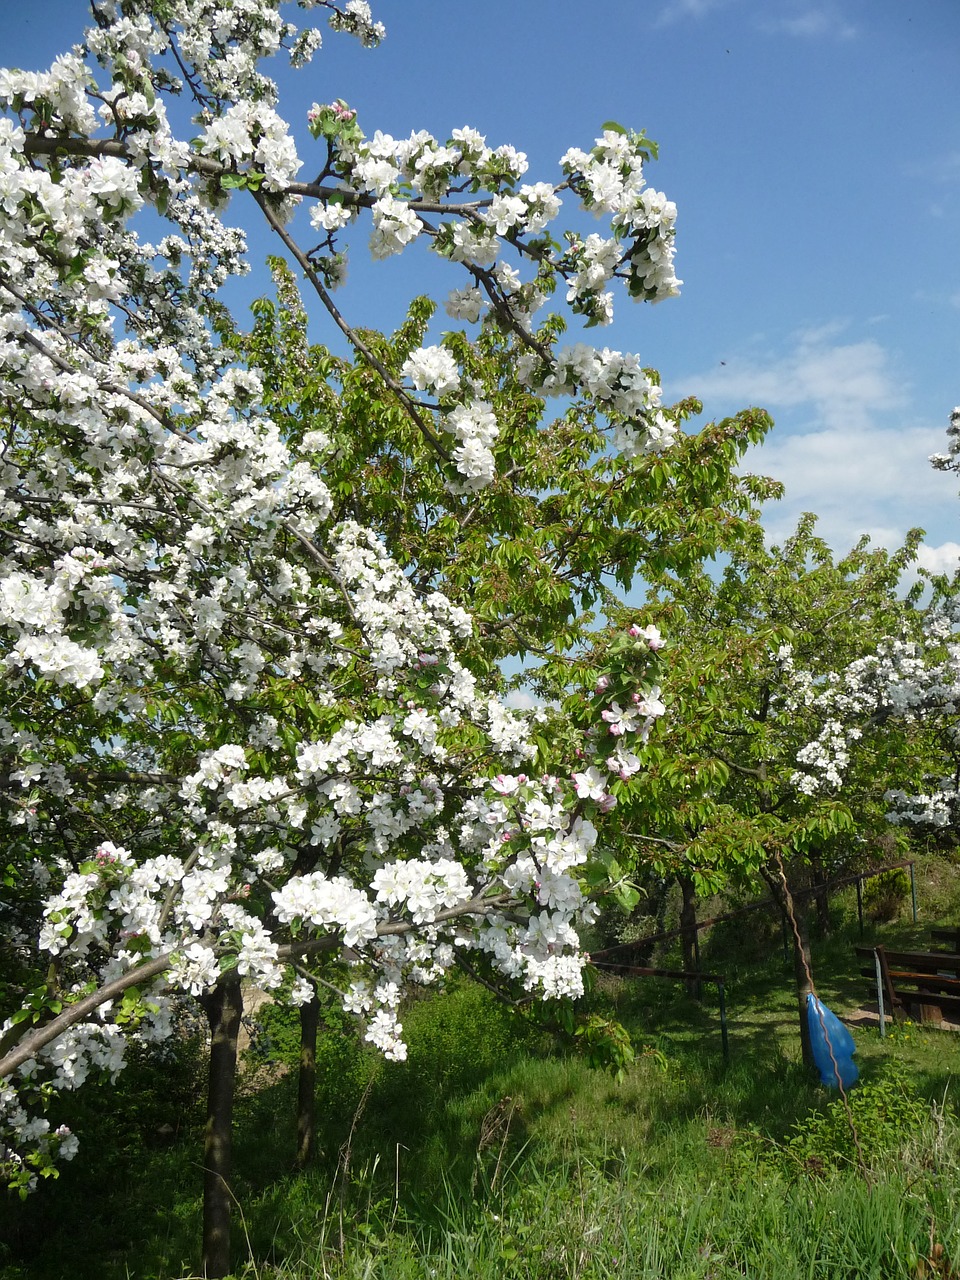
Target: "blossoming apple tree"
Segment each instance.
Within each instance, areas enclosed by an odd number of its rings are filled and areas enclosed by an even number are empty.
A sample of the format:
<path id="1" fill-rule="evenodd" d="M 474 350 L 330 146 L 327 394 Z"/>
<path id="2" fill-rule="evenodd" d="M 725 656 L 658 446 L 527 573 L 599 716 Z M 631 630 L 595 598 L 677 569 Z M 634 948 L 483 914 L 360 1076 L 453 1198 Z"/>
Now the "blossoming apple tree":
<path id="1" fill-rule="evenodd" d="M 585 560 L 604 487 L 638 497 L 635 477 L 676 442 L 686 407 L 664 408 L 656 375 L 630 353 L 559 342 L 560 325 L 536 314 L 558 287 L 589 328 L 610 322 L 614 280 L 640 301 L 673 296 L 674 207 L 643 178 L 652 143 L 613 125 L 589 149 L 566 152 L 556 182 L 525 182 L 526 158 L 464 127 L 447 138 L 364 136 L 355 112 L 341 101 L 313 107 L 298 140 L 260 63 L 284 49 L 299 67 L 320 47 L 320 30 L 287 21 L 280 0 L 95 0 L 85 40 L 43 73 L 0 71 L 0 374 L 2 545 L 0 608 L 5 676 L 0 723 L 3 817 L 9 833 L 7 1015 L 0 1031 L 3 1172 L 24 1191 L 77 1144 L 44 1114 L 57 1091 L 121 1068 L 129 1037 L 165 1039 L 177 999 L 199 998 L 212 1024 L 214 1058 L 207 1154 L 205 1269 L 213 1276 L 229 1269 L 229 1112 L 241 979 L 303 1002 L 322 972 L 388 1057 L 405 1053 L 397 1012 L 403 983 L 434 981 L 465 951 L 541 997 L 578 993 L 584 961 L 576 929 L 594 911 L 581 882 L 610 793 L 594 794 L 617 752 L 648 732 L 662 705 L 653 692 L 654 634 L 633 634 L 609 666 L 628 711 L 595 693 L 581 707 L 621 726 L 615 745 L 570 728 L 583 756 L 576 778 L 536 768 L 530 723 L 492 693 L 466 602 L 478 570 L 443 575 L 453 516 L 485 528 L 499 546 L 522 521 L 491 529 L 492 499 L 538 438 L 537 407 L 547 395 L 574 401 L 549 442 L 554 476 L 585 446 L 608 457 L 582 529 L 562 503 L 550 532 L 559 615 L 569 619 L 582 584 L 613 566 L 628 575 L 629 529 L 622 527 Z M 319 373 L 317 414 L 277 400 L 275 370 L 258 371 L 221 307 L 222 285 L 249 268 L 244 236 L 224 220 L 231 200 L 250 201 L 354 356 Z M 334 301 L 352 231 L 365 225 L 376 259 L 421 240 L 460 273 L 446 312 L 476 330 L 430 343 L 414 318 L 403 352 L 350 325 Z M 395 438 L 430 481 L 399 501 L 400 521 L 367 496 Z M 319 0 L 330 27 L 374 46 L 384 35 L 363 0 Z M 548 231 L 568 201 L 605 221 L 608 234 Z M 734 454 L 766 425 L 748 418 L 700 441 Z M 735 522 L 743 494 L 726 457 L 701 494 L 724 492 Z M 524 625 L 489 608 L 486 634 L 512 634 L 492 655 L 526 645 Z M 419 566 L 409 540 L 414 520 L 434 537 Z M 357 451 L 368 418 L 377 421 L 377 448 Z M 544 472 L 521 476 L 528 498 Z"/>

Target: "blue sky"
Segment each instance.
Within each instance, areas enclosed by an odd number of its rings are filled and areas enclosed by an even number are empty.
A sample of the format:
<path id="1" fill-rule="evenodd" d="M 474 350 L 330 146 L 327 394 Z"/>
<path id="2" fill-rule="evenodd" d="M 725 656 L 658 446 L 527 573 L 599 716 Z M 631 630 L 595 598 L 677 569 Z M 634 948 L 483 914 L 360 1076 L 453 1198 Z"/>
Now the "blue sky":
<path id="1" fill-rule="evenodd" d="M 652 308 L 620 301 L 614 326 L 591 336 L 601 343 L 635 351 L 662 372 L 667 397 L 699 394 L 710 419 L 754 403 L 770 409 L 777 427 L 749 464 L 786 482 L 787 498 L 766 513 L 772 536 L 787 534 L 801 510 L 818 512 L 823 534 L 841 551 L 865 532 L 892 547 L 912 524 L 926 528 L 931 565 L 960 553 L 956 478 L 931 471 L 926 456 L 943 448 L 948 414 L 960 400 L 960 109 L 956 90 L 960 39 L 958 0 L 596 0 L 588 6 L 565 0 L 373 0 L 374 15 L 387 25 L 387 41 L 373 52 L 330 33 L 309 69 L 282 79 L 281 112 L 294 123 L 307 155 L 303 115 L 311 102 L 341 97 L 359 109 L 361 126 L 401 135 L 422 127 L 442 136 L 466 123 L 481 130 L 491 145 L 509 141 L 530 155 L 530 180 L 557 179 L 559 157 L 570 145 L 588 147 L 605 119 L 644 129 L 662 148 L 647 180 L 678 203 L 678 272 L 685 282 L 681 297 Z M 459 281 L 423 256 L 372 265 L 361 238 L 354 250 L 343 305 L 353 323 L 390 328 L 413 293 L 429 289 L 440 296 Z M 38 69 L 80 36 L 85 12 L 84 0 L 53 0 L 27 7 L 5 1 L 0 9 L 0 62 Z M 275 248 L 259 233 L 251 245 L 255 262 Z"/>

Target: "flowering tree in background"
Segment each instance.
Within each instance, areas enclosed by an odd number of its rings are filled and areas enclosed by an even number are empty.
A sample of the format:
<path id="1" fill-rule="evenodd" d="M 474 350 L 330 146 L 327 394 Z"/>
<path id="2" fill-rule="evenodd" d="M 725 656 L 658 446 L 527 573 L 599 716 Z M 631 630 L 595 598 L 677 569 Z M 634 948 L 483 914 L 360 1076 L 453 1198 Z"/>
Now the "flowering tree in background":
<path id="1" fill-rule="evenodd" d="M 0 728 L 3 815 L 11 834 L 8 1015 L 0 1033 L 4 1172 L 23 1191 L 75 1151 L 76 1139 L 42 1114 L 56 1091 L 120 1069 L 129 1037 L 164 1040 L 178 998 L 202 1001 L 214 1036 L 206 1164 L 204 1265 L 209 1276 L 229 1270 L 229 1132 L 241 979 L 302 1002 L 322 971 L 388 1057 L 405 1053 L 397 1011 L 402 983 L 434 981 L 466 950 L 541 997 L 578 994 L 583 962 L 576 927 L 593 914 L 580 878 L 613 795 L 605 783 L 663 708 L 652 688 L 656 634 L 631 633 L 608 663 L 615 699 L 593 694 L 582 706 L 617 731 L 616 750 L 574 716 L 569 732 L 581 769 L 533 773 L 531 727 L 484 683 L 493 659 L 534 646 L 542 631 L 483 579 L 484 636 L 462 606 L 479 576 L 479 545 L 445 575 L 456 516 L 502 548 L 525 520 L 515 503 L 502 529 L 491 523 L 520 466 L 527 503 L 578 457 L 609 454 L 593 474 L 590 508 L 554 503 L 547 535 L 524 544 L 525 562 L 551 551 L 552 651 L 569 641 L 562 627 L 612 567 L 623 582 L 633 573 L 629 504 L 597 553 L 587 552 L 605 495 L 623 489 L 631 504 L 674 483 L 647 461 L 672 448 L 721 452 L 706 480 L 686 491 L 728 504 L 687 538 L 684 555 L 718 542 L 724 522 L 742 519 L 746 490 L 729 466 L 767 422 L 749 417 L 677 446 L 679 423 L 692 406 L 663 407 L 657 377 L 632 354 L 557 341 L 561 326 L 536 314 L 558 286 L 589 328 L 611 320 L 614 279 L 639 301 L 673 296 L 673 205 L 644 184 L 649 141 L 610 124 L 590 150 L 567 151 L 557 183 L 525 182 L 526 157 L 462 128 L 446 139 L 367 137 L 344 102 L 315 106 L 306 122 L 317 180 L 301 182 L 298 146 L 260 62 L 287 48 L 295 66 L 310 61 L 321 33 L 286 22 L 278 0 L 97 0 L 85 42 L 44 73 L 0 72 L 0 363 L 3 529 L 0 600 L 5 676 Z M 243 235 L 223 222 L 230 199 L 252 200 L 355 357 L 317 372 L 317 420 L 278 399 L 277 362 L 262 375 L 224 313 L 218 291 L 248 268 Z M 423 239 L 462 274 L 446 311 L 478 330 L 430 344 L 418 317 L 392 347 L 350 326 L 332 299 L 346 262 L 345 237 L 363 220 L 378 259 Z M 321 2 L 332 27 L 374 46 L 384 35 L 363 1 Z M 568 198 L 607 223 L 608 235 L 567 232 L 561 245 L 547 230 Z M 430 476 L 388 511 L 382 479 L 398 456 Z M 541 445 L 538 424 L 544 396 L 575 404 Z M 643 511 L 649 554 L 665 554 L 654 507 Z M 432 536 L 419 558 L 410 544 L 415 522 Z M 379 443 L 354 449 L 373 422 Z M 362 471 L 343 466 L 352 444 Z"/>
<path id="2" fill-rule="evenodd" d="M 960 825 L 960 640 L 957 633 L 960 622 L 960 573 L 931 577 L 931 595 L 924 612 L 922 629 L 891 628 L 874 654 L 852 665 L 846 673 L 851 703 L 858 710 L 860 721 L 875 734 L 889 724 L 897 724 L 910 738 L 911 750 L 902 754 L 886 795 L 889 821 L 904 828 L 956 835 Z M 960 407 L 953 409 L 948 429 L 948 452 L 931 456 L 931 462 L 937 470 L 960 471 Z"/>
<path id="3" fill-rule="evenodd" d="M 913 561 L 921 531 L 913 531 L 899 552 L 869 547 L 867 540 L 837 559 L 815 532 L 815 517 L 807 515 L 782 547 L 766 547 L 760 528 L 742 538 L 721 574 L 700 569 L 654 577 L 642 612 L 670 638 L 661 694 L 668 710 L 658 734 L 639 748 L 612 788 L 619 802 L 604 834 L 624 869 L 678 880 L 683 892 L 682 926 L 695 928 L 694 896 L 766 882 L 778 903 L 797 921 L 794 954 L 803 1032 L 809 965 L 805 909 L 793 900 L 794 891 L 830 877 L 863 860 L 869 835 L 883 830 L 884 794 L 899 766 L 904 736 L 893 722 L 866 732 L 870 713 L 853 673 L 870 663 L 887 634 L 917 631 L 922 617 L 913 597 L 900 596 L 901 577 Z M 692 931 L 686 965 L 693 965 Z"/>

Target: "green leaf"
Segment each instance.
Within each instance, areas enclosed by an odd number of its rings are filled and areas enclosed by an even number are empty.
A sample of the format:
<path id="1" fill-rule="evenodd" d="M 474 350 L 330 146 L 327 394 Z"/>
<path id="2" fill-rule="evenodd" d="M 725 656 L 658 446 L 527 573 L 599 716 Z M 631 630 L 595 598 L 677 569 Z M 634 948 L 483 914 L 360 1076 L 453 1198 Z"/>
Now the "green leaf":
<path id="1" fill-rule="evenodd" d="M 641 895 L 636 889 L 626 883 L 621 883 L 616 886 L 613 891 L 614 898 L 624 911 L 630 912 L 638 905 L 641 900 Z"/>

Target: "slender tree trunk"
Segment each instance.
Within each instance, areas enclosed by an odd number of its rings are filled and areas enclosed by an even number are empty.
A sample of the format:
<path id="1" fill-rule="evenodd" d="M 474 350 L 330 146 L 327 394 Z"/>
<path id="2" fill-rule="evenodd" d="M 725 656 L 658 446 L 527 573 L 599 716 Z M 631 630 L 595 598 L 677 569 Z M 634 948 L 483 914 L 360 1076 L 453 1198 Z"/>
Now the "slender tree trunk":
<path id="1" fill-rule="evenodd" d="M 777 869 L 773 866 L 767 878 L 776 899 L 780 904 L 787 917 L 788 935 L 791 941 L 794 973 L 798 1003 L 802 1060 L 805 1066 L 815 1070 L 807 1017 L 807 995 L 814 991 L 810 975 L 812 971 L 807 917 L 801 906 L 794 899 L 786 879 L 781 879 Z"/>
<path id="2" fill-rule="evenodd" d="M 240 978 L 235 970 L 224 974 L 203 1002 L 211 1031 L 207 1119 L 204 1140 L 203 1269 L 203 1275 L 211 1280 L 219 1280 L 230 1272 L 230 1252 L 232 1120 L 237 1060 L 237 1046 L 243 1006 Z"/>
<path id="3" fill-rule="evenodd" d="M 319 1000 L 315 992 L 313 998 L 300 1007 L 300 1048 L 297 1111 L 297 1146 L 296 1167 L 304 1170 L 313 1161 L 316 1151 L 316 1049 L 320 1007 Z"/>
<path id="4" fill-rule="evenodd" d="M 815 901 L 817 913 L 818 930 L 821 937 L 829 937 L 831 930 L 829 910 L 829 897 L 826 889 L 822 889 L 815 894 Z"/>
<path id="5" fill-rule="evenodd" d="M 682 894 L 680 917 L 682 956 L 682 966 L 684 973 L 691 975 L 687 981 L 688 994 L 698 999 L 702 996 L 699 980 L 695 975 L 699 967 L 697 961 L 697 924 L 695 887 L 692 878 L 679 874 L 677 878 Z"/>
<path id="6" fill-rule="evenodd" d="M 829 908 L 829 892 L 826 887 L 827 877 L 826 870 L 819 858 L 813 858 L 811 865 L 811 877 L 813 886 L 822 886 L 813 895 L 816 908 L 818 932 L 821 937 L 829 937 L 831 930 Z"/>
<path id="7" fill-rule="evenodd" d="M 793 965 L 797 992 L 800 1023 L 802 1061 L 808 1068 L 815 1069 L 815 1065 L 812 1052 L 807 1011 L 807 995 L 813 992 L 813 983 L 808 975 L 811 971 L 811 960 L 806 913 L 795 904 L 792 904 L 798 932 L 800 937 L 799 944 L 791 926 L 791 934 L 793 941 Z M 788 888 L 787 893 L 793 901 Z"/>

